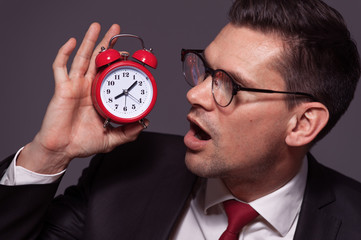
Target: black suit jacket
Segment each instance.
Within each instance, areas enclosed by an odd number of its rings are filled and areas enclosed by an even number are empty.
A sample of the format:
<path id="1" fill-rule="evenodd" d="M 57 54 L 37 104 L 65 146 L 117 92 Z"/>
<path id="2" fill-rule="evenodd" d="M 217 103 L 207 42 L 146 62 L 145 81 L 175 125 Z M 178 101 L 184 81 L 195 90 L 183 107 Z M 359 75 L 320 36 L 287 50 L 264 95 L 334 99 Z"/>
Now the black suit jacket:
<path id="1" fill-rule="evenodd" d="M 90 166 L 84 171 L 77 186 L 69 187 L 64 194 L 52 200 L 56 190 L 58 183 L 42 185 L 16 186 L 0 186 L 0 239 L 108 239 L 152 239 L 156 240 L 167 239 L 184 207 L 196 181 L 197 177 L 188 171 L 184 163 L 185 148 L 181 137 L 171 135 L 148 133 L 142 133 L 136 142 L 131 143 L 121 146 L 110 153 L 97 155 L 91 162 Z M 361 239 L 361 231 L 359 226 L 361 222 L 361 188 L 360 184 L 317 163 L 312 156 L 309 156 L 309 174 L 303 203 L 295 236 L 295 240 L 306 240 Z M 0 170 L 4 171 L 13 157 L 11 157 L 0 164 Z"/>

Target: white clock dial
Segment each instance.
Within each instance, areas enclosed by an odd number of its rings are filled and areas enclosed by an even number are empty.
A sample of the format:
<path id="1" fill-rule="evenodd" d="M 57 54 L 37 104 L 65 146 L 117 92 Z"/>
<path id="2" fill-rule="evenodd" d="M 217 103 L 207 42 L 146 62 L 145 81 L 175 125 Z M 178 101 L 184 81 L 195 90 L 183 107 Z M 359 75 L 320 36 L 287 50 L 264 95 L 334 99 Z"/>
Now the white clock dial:
<path id="1" fill-rule="evenodd" d="M 146 110 L 151 103 L 153 95 L 153 88 L 150 80 L 144 72 L 134 67 L 128 66 L 121 66 L 110 72 L 104 79 L 100 88 L 102 102 L 106 109 L 112 114 L 121 118 L 133 118 L 138 116 Z"/>

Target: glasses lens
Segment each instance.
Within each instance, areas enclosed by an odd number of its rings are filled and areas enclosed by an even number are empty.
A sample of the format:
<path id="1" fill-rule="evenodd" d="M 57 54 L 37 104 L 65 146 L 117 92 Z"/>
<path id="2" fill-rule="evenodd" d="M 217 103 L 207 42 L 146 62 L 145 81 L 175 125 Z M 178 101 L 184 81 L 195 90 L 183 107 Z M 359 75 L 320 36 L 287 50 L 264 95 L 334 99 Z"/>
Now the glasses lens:
<path id="1" fill-rule="evenodd" d="M 233 95 L 233 86 L 232 81 L 228 75 L 224 72 L 221 70 L 217 70 L 216 72 L 215 70 L 212 80 L 212 92 L 214 99 L 219 106 L 225 107 L 229 105 L 232 99 Z"/>
<path id="2" fill-rule="evenodd" d="M 196 86 L 198 83 L 203 81 L 205 76 L 205 68 L 204 64 L 202 60 L 197 54 L 191 52 L 186 54 L 183 64 L 183 71 L 186 81 L 192 86 Z"/>

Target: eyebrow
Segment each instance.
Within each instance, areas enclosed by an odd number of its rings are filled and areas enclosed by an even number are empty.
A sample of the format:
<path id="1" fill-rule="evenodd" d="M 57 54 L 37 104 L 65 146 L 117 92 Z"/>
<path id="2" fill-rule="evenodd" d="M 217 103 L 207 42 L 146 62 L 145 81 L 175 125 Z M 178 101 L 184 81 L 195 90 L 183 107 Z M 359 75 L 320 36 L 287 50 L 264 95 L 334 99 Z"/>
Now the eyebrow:
<path id="1" fill-rule="evenodd" d="M 236 83 L 242 86 L 243 87 L 255 87 L 253 86 L 252 85 L 252 81 L 249 80 L 245 77 L 244 76 L 241 72 L 227 71 L 226 71 L 233 79 L 235 82 Z"/>
<path id="2" fill-rule="evenodd" d="M 206 50 L 205 48 L 201 54 L 201 55 L 207 66 L 213 70 L 221 70 L 225 71 L 228 75 L 230 75 L 234 82 L 237 84 L 241 85 L 243 87 L 256 87 L 254 86 L 253 86 L 252 81 L 248 80 L 241 72 L 229 71 L 227 69 L 227 71 L 221 68 L 216 69 L 212 67 L 211 66 L 207 60 L 205 52 L 206 52 Z"/>

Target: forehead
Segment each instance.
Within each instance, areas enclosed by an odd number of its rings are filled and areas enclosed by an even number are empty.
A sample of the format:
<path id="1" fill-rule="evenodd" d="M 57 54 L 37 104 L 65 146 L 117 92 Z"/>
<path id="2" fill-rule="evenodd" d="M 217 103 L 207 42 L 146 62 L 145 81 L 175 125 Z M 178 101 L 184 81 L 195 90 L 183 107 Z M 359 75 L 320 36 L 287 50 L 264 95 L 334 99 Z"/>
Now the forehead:
<path id="1" fill-rule="evenodd" d="M 281 83 L 276 85 L 283 86 L 283 81 L 274 64 L 281 55 L 283 48 L 283 43 L 281 39 L 274 34 L 265 34 L 261 32 L 253 30 L 249 28 L 236 26 L 230 23 L 231 24 L 226 25 L 217 36 L 205 50 L 205 56 L 210 66 L 215 69 L 222 69 L 230 73 L 236 77 L 240 77 L 244 80 L 250 81 L 257 86 L 268 86 L 267 82 L 277 81 L 281 81 Z M 262 80 L 264 76 L 268 76 L 268 80 L 264 83 Z"/>

